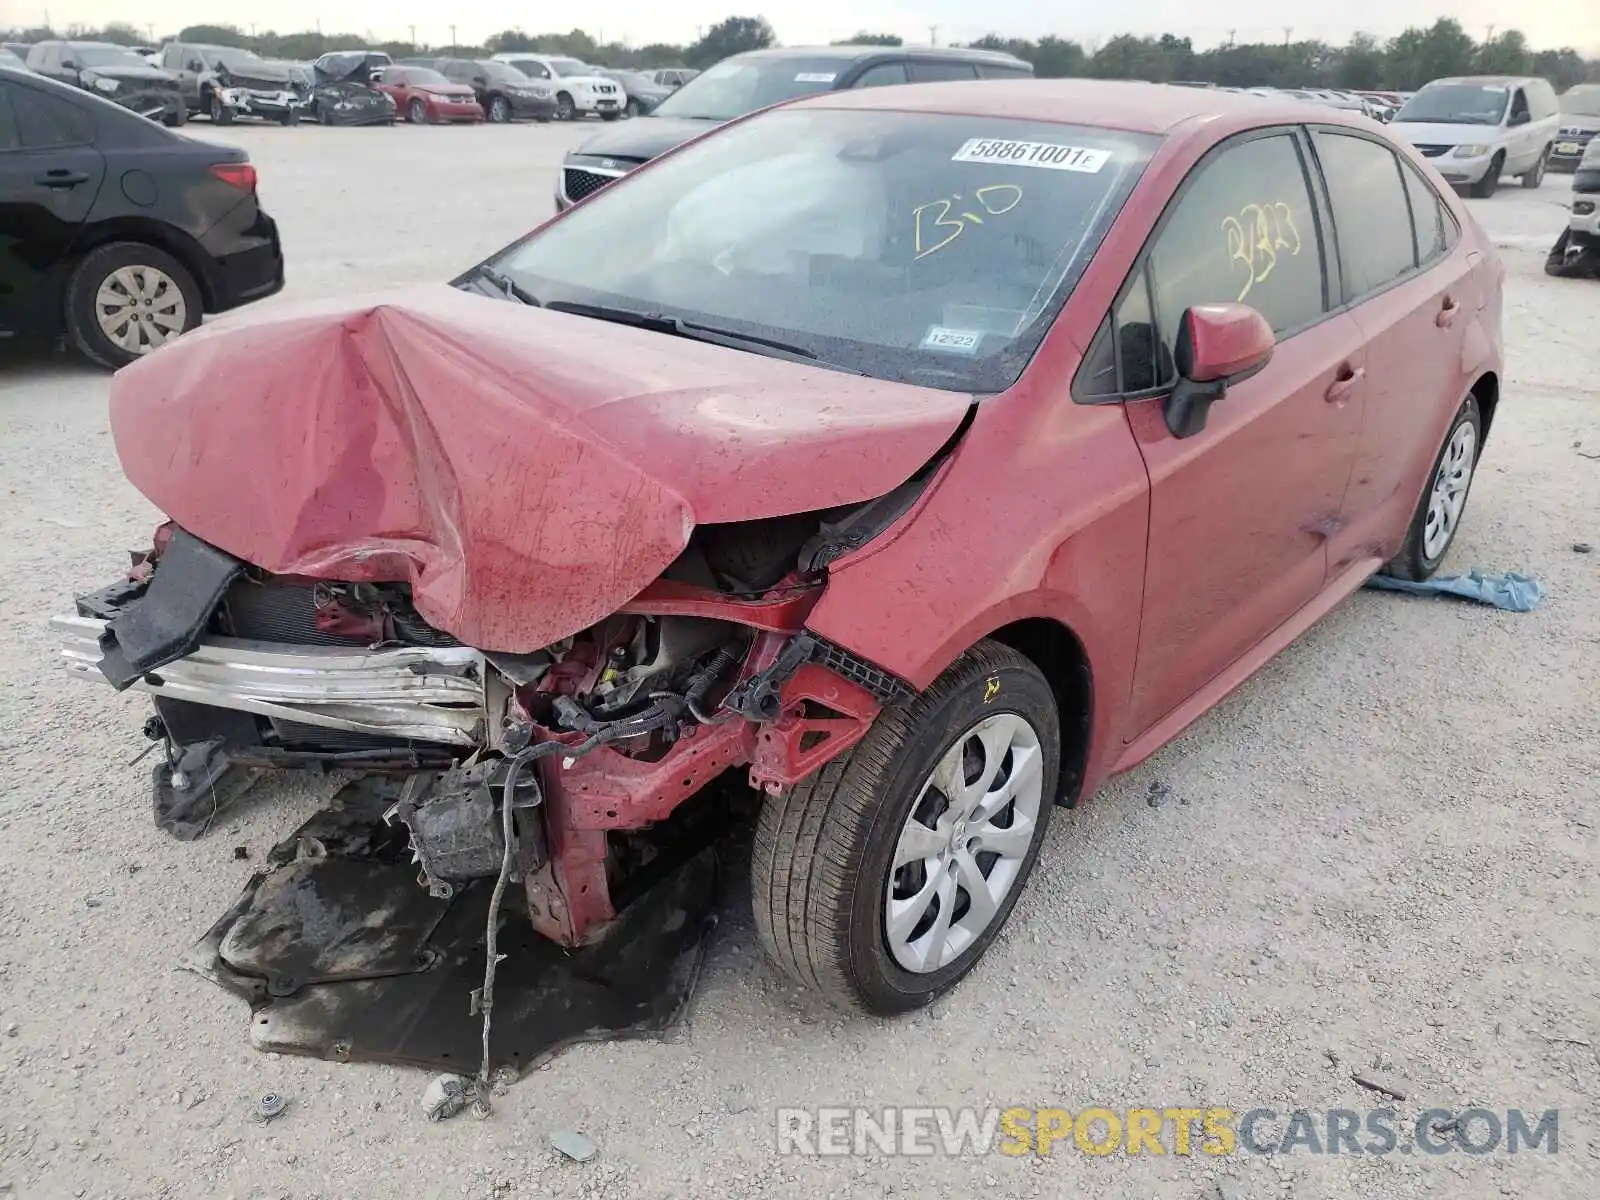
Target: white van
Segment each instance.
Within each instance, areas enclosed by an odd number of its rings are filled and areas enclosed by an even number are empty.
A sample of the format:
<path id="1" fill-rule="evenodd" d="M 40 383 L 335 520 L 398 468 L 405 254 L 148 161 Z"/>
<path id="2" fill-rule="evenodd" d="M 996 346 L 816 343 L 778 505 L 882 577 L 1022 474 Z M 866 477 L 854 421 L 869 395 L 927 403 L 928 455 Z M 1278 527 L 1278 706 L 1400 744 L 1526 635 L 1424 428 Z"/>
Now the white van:
<path id="1" fill-rule="evenodd" d="M 1450 183 L 1467 188 L 1470 195 L 1481 198 L 1493 195 L 1503 174 L 1518 176 L 1525 188 L 1540 187 L 1560 123 L 1557 97 L 1551 84 L 1540 78 L 1500 76 L 1449 77 L 1429 82 L 1405 103 L 1390 123 L 1394 132 L 1412 142 Z"/>

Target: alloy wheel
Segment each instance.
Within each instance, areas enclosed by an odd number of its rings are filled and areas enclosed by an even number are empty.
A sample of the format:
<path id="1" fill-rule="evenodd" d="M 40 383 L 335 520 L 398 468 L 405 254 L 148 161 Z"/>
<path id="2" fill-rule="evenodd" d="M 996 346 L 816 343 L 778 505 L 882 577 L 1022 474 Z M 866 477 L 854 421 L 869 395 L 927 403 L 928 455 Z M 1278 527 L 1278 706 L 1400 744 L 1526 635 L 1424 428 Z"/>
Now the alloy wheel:
<path id="1" fill-rule="evenodd" d="M 888 949 L 899 967 L 922 975 L 945 968 L 983 936 L 1022 874 L 1043 802 L 1043 753 L 1037 732 L 1026 719 L 1016 713 L 999 713 L 979 721 L 951 744 L 923 785 L 900 833 L 885 889 L 884 928 Z"/>
<path id="2" fill-rule="evenodd" d="M 96 294 L 95 312 L 101 330 L 109 340 L 127 353 L 141 356 L 162 346 L 183 332 L 187 322 L 187 306 L 180 285 L 163 271 L 151 266 L 130 265 L 117 268 L 103 280 Z"/>
<path id="3" fill-rule="evenodd" d="M 1438 467 L 1430 496 L 1423 534 L 1423 557 L 1431 562 L 1442 556 L 1452 540 L 1465 504 L 1475 465 L 1478 432 L 1470 422 L 1463 421 L 1452 435 Z"/>

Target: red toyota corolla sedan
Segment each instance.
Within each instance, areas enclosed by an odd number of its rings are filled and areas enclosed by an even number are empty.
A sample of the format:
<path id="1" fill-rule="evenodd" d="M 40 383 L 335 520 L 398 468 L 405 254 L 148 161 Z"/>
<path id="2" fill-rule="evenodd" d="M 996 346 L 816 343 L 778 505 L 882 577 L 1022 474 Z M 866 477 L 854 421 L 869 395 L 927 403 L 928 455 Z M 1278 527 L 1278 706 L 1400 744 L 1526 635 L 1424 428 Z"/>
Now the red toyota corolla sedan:
<path id="1" fill-rule="evenodd" d="M 127 477 L 170 517 L 131 572 L 57 621 L 75 670 L 153 695 L 167 754 L 155 777 L 160 819 L 189 834 L 264 766 L 360 764 L 425 776 L 408 790 L 412 843 L 429 879 L 516 874 L 537 930 L 571 947 L 605 940 L 660 829 L 682 819 L 711 781 L 738 771 L 763 792 L 752 874 L 757 927 L 777 963 L 841 1003 L 887 1013 L 925 1004 L 970 971 L 1006 921 L 1033 867 L 1054 804 L 1072 805 L 1167 742 L 1378 570 L 1419 580 L 1446 558 L 1501 394 L 1501 268 L 1483 232 L 1423 158 L 1367 119 L 1289 102 L 1176 87 L 1072 81 L 988 82 L 827 93 L 736 121 L 626 176 L 455 281 L 381 297 L 272 308 L 210 324 L 115 377 L 110 418 Z"/>
<path id="2" fill-rule="evenodd" d="M 374 85 L 394 100 L 397 110 L 412 124 L 483 121 L 485 114 L 471 86 L 451 82 L 437 70 L 419 66 L 395 65 L 383 69 Z"/>

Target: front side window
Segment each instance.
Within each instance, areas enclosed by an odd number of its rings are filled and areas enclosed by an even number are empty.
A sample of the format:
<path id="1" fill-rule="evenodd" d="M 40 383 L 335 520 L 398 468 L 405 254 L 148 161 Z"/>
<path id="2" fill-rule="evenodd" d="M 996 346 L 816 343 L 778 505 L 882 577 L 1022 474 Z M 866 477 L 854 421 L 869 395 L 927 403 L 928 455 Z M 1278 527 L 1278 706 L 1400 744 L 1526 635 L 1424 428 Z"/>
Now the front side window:
<path id="1" fill-rule="evenodd" d="M 856 79 L 852 86 L 858 88 L 904 84 L 907 80 L 905 64 L 900 62 L 878 64 L 868 68 Z"/>
<path id="2" fill-rule="evenodd" d="M 1517 88 L 1514 93 L 1511 105 L 1511 118 L 1520 122 L 1526 122 L 1530 116 L 1530 111 L 1526 94 L 1523 88 Z"/>
<path id="3" fill-rule="evenodd" d="M 77 64 L 79 68 L 100 68 L 109 67 L 142 68 L 149 65 L 131 51 L 116 47 L 79 46 L 69 49 L 69 55 Z"/>
<path id="4" fill-rule="evenodd" d="M 932 82 L 972 80 L 977 77 L 973 64 L 965 62 L 914 61 L 909 65 L 912 82 Z"/>
<path id="5" fill-rule="evenodd" d="M 1383 144 L 1360 137 L 1319 131 L 1314 141 L 1327 183 L 1345 278 L 1346 300 L 1355 301 L 1408 273 L 1416 267 L 1416 249 L 1411 224 L 1411 211 L 1396 155 Z"/>
<path id="6" fill-rule="evenodd" d="M 1156 385 L 1171 383 L 1171 369 L 1182 313 L 1196 304 L 1239 302 L 1256 308 L 1281 338 L 1318 320 L 1325 310 L 1324 272 L 1318 227 L 1300 149 L 1291 133 L 1257 137 L 1229 145 L 1203 163 L 1179 195 L 1170 216 L 1158 236 L 1149 257 L 1156 337 L 1151 349 Z"/>
<path id="7" fill-rule="evenodd" d="M 503 86 L 511 86 L 529 83 L 528 78 L 523 72 L 503 62 L 485 62 L 477 65 L 487 79 Z"/>
<path id="8" fill-rule="evenodd" d="M 1504 86 L 1463 83 L 1441 83 L 1424 86 L 1403 106 L 1393 119 L 1393 123 L 1422 123 L 1495 126 L 1500 124 L 1505 115 L 1509 98 L 1508 90 Z"/>
<path id="9" fill-rule="evenodd" d="M 874 376 L 963 391 L 993 392 L 1013 384 L 1102 239 L 1158 141 L 1152 137 L 1014 119 L 861 110 L 798 109 L 774 113 L 710 137 L 595 195 L 491 262 L 546 306 L 593 305 L 667 317 L 774 340 L 798 355 Z"/>
<path id="10" fill-rule="evenodd" d="M 714 121 L 728 121 L 766 106 L 805 95 L 832 90 L 849 65 L 845 59 L 823 57 L 754 56 L 729 58 L 689 80 L 653 111 L 655 116 Z"/>

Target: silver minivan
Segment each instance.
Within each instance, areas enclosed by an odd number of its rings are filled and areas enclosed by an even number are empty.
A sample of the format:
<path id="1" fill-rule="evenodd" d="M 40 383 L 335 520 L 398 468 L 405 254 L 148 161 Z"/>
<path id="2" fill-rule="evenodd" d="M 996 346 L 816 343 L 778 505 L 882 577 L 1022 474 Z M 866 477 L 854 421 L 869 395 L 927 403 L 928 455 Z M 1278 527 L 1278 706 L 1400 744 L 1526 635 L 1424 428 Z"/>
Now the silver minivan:
<path id="1" fill-rule="evenodd" d="M 1438 79 L 1426 84 L 1400 109 L 1391 122 L 1394 132 L 1412 142 L 1435 165 L 1446 180 L 1480 198 L 1494 194 L 1502 175 L 1518 176 L 1525 188 L 1540 187 L 1560 125 L 1557 97 L 1551 83 L 1538 77 L 1469 76 Z"/>

